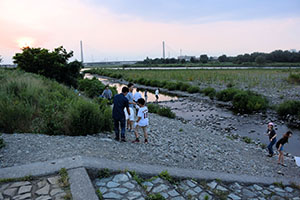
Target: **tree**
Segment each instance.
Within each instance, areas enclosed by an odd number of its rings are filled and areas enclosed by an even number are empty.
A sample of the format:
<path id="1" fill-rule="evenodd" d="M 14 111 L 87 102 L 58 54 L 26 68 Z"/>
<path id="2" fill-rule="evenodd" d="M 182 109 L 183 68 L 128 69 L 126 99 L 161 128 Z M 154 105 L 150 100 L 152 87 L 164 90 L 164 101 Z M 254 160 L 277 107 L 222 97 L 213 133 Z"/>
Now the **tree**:
<path id="1" fill-rule="evenodd" d="M 0 64 L 2 62 L 2 58 L 0 54 Z"/>
<path id="2" fill-rule="evenodd" d="M 195 57 L 191 57 L 190 60 L 191 63 L 197 63 L 197 59 Z"/>
<path id="3" fill-rule="evenodd" d="M 208 61 L 208 57 L 205 53 L 204 55 L 200 55 L 200 62 L 205 63 L 209 62 Z"/>
<path id="4" fill-rule="evenodd" d="M 258 64 L 262 64 L 266 63 L 266 58 L 264 56 L 260 55 L 256 57 L 255 62 Z"/>
<path id="5" fill-rule="evenodd" d="M 219 62 L 227 62 L 228 60 L 226 55 L 221 55 L 223 56 L 219 56 L 218 59 Z"/>
<path id="6" fill-rule="evenodd" d="M 25 71 L 42 75 L 48 78 L 54 79 L 59 82 L 65 84 L 69 86 L 77 87 L 77 80 L 80 76 L 80 69 L 83 67 L 81 62 L 75 61 L 68 63 L 68 59 L 74 55 L 72 51 L 68 53 L 62 46 L 55 49 L 51 53 L 48 49 L 34 48 L 27 47 L 22 49 L 23 53 L 18 53 L 13 57 L 14 63 L 18 65 L 18 69 L 19 68 Z"/>

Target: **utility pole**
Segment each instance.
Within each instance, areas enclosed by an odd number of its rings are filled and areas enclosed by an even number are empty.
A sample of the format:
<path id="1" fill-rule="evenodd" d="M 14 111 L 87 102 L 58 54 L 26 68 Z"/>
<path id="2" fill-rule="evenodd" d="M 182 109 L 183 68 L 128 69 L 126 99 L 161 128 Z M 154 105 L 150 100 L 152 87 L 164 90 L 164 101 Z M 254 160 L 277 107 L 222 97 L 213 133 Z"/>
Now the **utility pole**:
<path id="1" fill-rule="evenodd" d="M 81 53 L 81 62 L 83 63 L 84 62 L 83 57 L 83 52 L 82 41 L 80 41 L 80 45 Z"/>
<path id="2" fill-rule="evenodd" d="M 165 59 L 165 42 L 164 41 L 162 42 L 163 46 L 163 59 Z"/>

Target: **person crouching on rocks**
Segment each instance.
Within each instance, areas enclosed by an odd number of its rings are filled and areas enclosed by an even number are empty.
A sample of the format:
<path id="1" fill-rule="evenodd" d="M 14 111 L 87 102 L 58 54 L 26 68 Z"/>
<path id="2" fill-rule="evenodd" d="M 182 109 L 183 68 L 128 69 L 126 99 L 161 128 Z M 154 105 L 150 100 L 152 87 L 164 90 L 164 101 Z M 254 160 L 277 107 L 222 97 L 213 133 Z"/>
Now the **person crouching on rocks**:
<path id="1" fill-rule="evenodd" d="M 271 121 L 270 123 L 268 123 L 267 135 L 269 136 L 269 140 L 270 142 L 268 146 L 267 147 L 269 151 L 269 155 L 267 156 L 272 157 L 274 155 L 273 146 L 276 142 L 277 141 L 276 137 L 277 135 L 274 129 L 274 125 Z"/>
<path id="2" fill-rule="evenodd" d="M 135 130 L 135 135 L 136 139 L 132 142 L 134 143 L 138 143 L 140 142 L 139 137 L 138 131 L 139 127 L 143 130 L 144 136 L 144 141 L 147 145 L 148 142 L 147 127 L 149 125 L 148 114 L 148 109 L 145 105 L 145 100 L 143 98 L 139 98 L 141 99 L 138 99 L 137 103 L 139 106 L 140 107 L 138 111 L 138 118 L 135 124 L 136 125 Z"/>
<path id="3" fill-rule="evenodd" d="M 279 152 L 278 163 L 278 164 L 282 164 L 281 165 L 286 167 L 286 166 L 283 162 L 284 155 L 283 151 L 283 147 L 285 143 L 288 143 L 288 139 L 292 136 L 292 132 L 291 131 L 287 131 L 280 140 L 276 143 L 276 147 Z"/>

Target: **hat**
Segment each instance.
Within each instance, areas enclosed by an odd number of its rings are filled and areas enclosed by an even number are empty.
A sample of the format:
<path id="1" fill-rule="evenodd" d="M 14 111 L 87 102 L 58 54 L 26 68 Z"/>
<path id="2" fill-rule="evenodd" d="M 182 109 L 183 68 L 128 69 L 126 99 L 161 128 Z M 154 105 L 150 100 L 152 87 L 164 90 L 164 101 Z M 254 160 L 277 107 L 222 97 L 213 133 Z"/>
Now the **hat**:
<path id="1" fill-rule="evenodd" d="M 274 124 L 271 122 L 267 124 L 269 125 L 267 126 L 273 126 L 274 128 Z"/>

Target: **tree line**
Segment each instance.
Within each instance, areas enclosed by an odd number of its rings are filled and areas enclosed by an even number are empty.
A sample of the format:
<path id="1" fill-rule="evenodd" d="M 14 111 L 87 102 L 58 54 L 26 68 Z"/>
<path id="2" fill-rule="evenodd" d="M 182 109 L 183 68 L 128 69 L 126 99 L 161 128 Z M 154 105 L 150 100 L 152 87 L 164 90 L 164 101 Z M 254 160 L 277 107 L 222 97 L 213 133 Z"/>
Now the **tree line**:
<path id="1" fill-rule="evenodd" d="M 235 56 L 228 56 L 224 54 L 218 57 L 209 57 L 209 56 L 205 54 L 201 55 L 198 57 L 193 57 L 193 56 L 188 59 L 172 58 L 159 58 L 151 59 L 147 57 L 144 61 L 141 61 L 136 64 L 173 64 L 196 63 L 203 63 L 218 62 L 222 63 L 229 62 L 236 64 L 249 63 L 255 63 L 259 64 L 272 63 L 300 63 L 300 51 L 296 52 L 296 51 L 279 50 L 275 50 L 274 52 L 268 53 L 255 52 L 250 54 L 246 53 L 247 54 L 242 54 Z"/>

